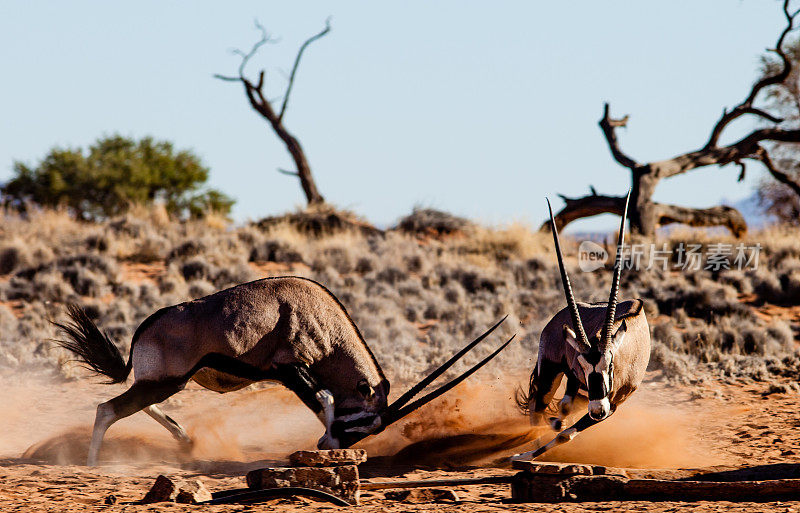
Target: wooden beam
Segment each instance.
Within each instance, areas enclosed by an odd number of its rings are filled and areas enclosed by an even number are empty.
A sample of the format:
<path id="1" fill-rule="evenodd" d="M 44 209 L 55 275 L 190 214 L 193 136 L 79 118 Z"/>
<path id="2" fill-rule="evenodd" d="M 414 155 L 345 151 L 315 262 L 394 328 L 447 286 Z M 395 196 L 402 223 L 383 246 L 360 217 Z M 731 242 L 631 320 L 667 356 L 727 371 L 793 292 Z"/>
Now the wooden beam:
<path id="1" fill-rule="evenodd" d="M 373 482 L 362 480 L 360 484 L 362 490 L 398 489 L 401 488 L 428 488 L 443 487 L 466 486 L 492 484 L 500 484 L 511 483 L 514 477 L 513 475 L 508 475 L 504 476 L 499 476 L 480 478 L 440 479 L 392 481 L 378 482 Z"/>

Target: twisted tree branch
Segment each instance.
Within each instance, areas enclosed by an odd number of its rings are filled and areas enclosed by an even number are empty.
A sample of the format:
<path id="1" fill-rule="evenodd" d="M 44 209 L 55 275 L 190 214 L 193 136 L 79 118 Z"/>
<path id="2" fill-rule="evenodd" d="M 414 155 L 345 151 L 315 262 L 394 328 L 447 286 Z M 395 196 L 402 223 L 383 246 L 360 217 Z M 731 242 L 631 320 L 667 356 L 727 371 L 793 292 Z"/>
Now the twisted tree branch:
<path id="1" fill-rule="evenodd" d="M 716 146 L 723 131 L 728 124 L 742 115 L 751 114 L 761 117 L 775 123 L 779 123 L 783 120 L 753 106 L 753 102 L 760 91 L 769 86 L 781 83 L 789 77 L 792 68 L 790 60 L 782 47 L 786 37 L 793 28 L 793 22 L 795 17 L 800 11 L 789 13 L 789 6 L 790 0 L 784 0 L 783 11 L 786 21 L 786 26 L 778 38 L 774 52 L 780 56 L 783 65 L 781 70 L 773 75 L 763 78 L 754 84 L 745 100 L 730 111 L 724 110 L 722 116 L 713 128 L 710 136 L 704 148 L 712 148 Z"/>
<path id="2" fill-rule="evenodd" d="M 777 168 L 772 161 L 766 149 L 760 146 L 755 153 L 755 157 L 762 162 L 768 171 L 775 179 L 791 188 L 796 194 L 800 196 L 800 184 L 787 174 Z"/>
<path id="3" fill-rule="evenodd" d="M 658 225 L 663 226 L 675 223 L 680 223 L 692 226 L 723 226 L 727 228 L 737 237 L 746 233 L 747 227 L 743 217 L 737 209 L 727 206 L 717 206 L 705 209 L 696 209 L 657 203 L 653 203 L 654 211 Z M 568 224 L 578 219 L 606 213 L 622 216 L 626 197 L 606 196 L 593 194 L 578 198 L 568 198 L 561 196 L 565 201 L 565 207 L 554 216 L 556 229 L 560 231 Z M 540 232 L 550 232 L 550 226 L 549 221 L 542 224 L 540 228 Z"/>
<path id="4" fill-rule="evenodd" d="M 559 232 L 568 224 L 578 219 L 606 213 L 616 214 L 621 216 L 624 208 L 625 197 L 607 196 L 597 194 L 592 188 L 592 195 L 576 198 L 569 198 L 563 195 L 558 194 L 566 204 L 564 208 L 554 216 L 556 228 Z M 549 221 L 545 221 L 540 227 L 540 231 L 547 232 L 551 230 Z"/>
<path id="5" fill-rule="evenodd" d="M 330 21 L 330 16 L 326 20 L 324 29 L 315 35 L 307 39 L 301 46 L 297 54 L 289 77 L 286 91 L 283 98 L 283 102 L 278 117 L 278 122 L 282 121 L 294 83 L 298 67 L 302 56 L 305 50 L 310 44 L 326 35 L 331 30 Z"/>
<path id="6" fill-rule="evenodd" d="M 632 169 L 640 166 L 636 161 L 627 155 L 620 149 L 615 130 L 615 127 L 626 126 L 629 117 L 627 115 L 623 118 L 618 120 L 611 119 L 609 113 L 609 103 L 604 103 L 604 115 L 598 123 L 604 134 L 610 150 L 616 161 L 623 166 Z"/>

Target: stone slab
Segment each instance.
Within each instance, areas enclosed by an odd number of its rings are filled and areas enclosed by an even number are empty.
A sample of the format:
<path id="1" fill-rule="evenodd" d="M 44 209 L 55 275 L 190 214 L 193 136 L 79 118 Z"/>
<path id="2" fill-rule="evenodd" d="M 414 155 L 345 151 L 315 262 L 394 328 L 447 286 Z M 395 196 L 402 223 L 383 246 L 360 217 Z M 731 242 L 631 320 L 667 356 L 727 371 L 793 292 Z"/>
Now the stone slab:
<path id="1" fill-rule="evenodd" d="M 305 451 L 297 451 L 289 456 L 291 466 L 296 467 L 327 467 L 347 465 L 357 465 L 367 460 L 367 452 L 362 449 L 335 449 L 331 450 Z"/>
<path id="2" fill-rule="evenodd" d="M 290 487 L 300 487 L 318 490 L 337 496 L 352 504 L 359 504 L 360 485 L 358 469 L 356 465 L 343 465 L 334 467 L 290 467 L 268 468 L 254 470 L 248 473 L 246 479 L 248 487 L 252 489 L 264 489 Z"/>

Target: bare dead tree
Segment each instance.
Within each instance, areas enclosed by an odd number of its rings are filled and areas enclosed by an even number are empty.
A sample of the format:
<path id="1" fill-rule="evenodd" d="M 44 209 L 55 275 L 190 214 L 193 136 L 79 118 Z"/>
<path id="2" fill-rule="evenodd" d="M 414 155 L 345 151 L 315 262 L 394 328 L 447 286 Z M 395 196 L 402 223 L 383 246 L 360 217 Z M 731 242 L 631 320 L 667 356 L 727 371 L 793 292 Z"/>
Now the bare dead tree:
<path id="1" fill-rule="evenodd" d="M 286 129 L 283 122 L 300 62 L 304 52 L 309 45 L 328 34 L 331 28 L 329 17 L 323 30 L 307 39 L 298 50 L 279 109 L 266 96 L 264 91 L 265 73 L 263 69 L 259 72 L 258 80 L 255 84 L 245 76 L 245 68 L 248 62 L 264 44 L 276 42 L 268 34 L 264 27 L 256 21 L 255 26 L 261 33 L 261 37 L 247 53 L 237 49 L 232 52 L 241 57 L 241 62 L 238 71 L 238 76 L 226 76 L 217 74 L 213 76 L 223 81 L 239 82 L 243 85 L 246 96 L 252 108 L 268 122 L 275 133 L 285 145 L 291 155 L 296 167 L 295 171 L 277 169 L 281 173 L 298 177 L 309 205 L 324 203 L 324 198 L 319 191 L 314 180 L 308 160 L 300 143 L 296 137 Z"/>
<path id="2" fill-rule="evenodd" d="M 615 162 L 630 170 L 632 179 L 630 223 L 632 233 L 648 237 L 653 236 L 658 226 L 674 223 L 681 223 L 693 226 L 725 226 L 737 237 L 748 230 L 743 217 L 734 207 L 718 206 L 706 209 L 697 209 L 657 203 L 652 200 L 657 184 L 663 179 L 679 175 L 704 166 L 734 164 L 740 167 L 739 182 L 745 178 L 745 161 L 760 161 L 773 177 L 800 195 L 800 183 L 775 165 L 764 145 L 769 142 L 800 143 L 800 130 L 779 128 L 783 119 L 753 105 L 757 95 L 767 87 L 782 83 L 791 74 L 791 62 L 782 46 L 787 35 L 793 28 L 793 22 L 800 10 L 790 13 L 789 8 L 790 0 L 784 0 L 783 11 L 787 24 L 781 33 L 773 50 L 781 59 L 775 73 L 764 76 L 753 85 L 747 97 L 731 110 L 725 109 L 711 131 L 709 138 L 703 147 L 662 161 L 640 163 L 625 153 L 620 147 L 616 134 L 616 128 L 627 125 L 628 115 L 621 119 L 611 119 L 609 106 L 606 102 L 599 124 Z M 578 198 L 561 197 L 567 205 L 556 215 L 556 226 L 559 230 L 574 220 L 603 213 L 622 214 L 626 196 L 602 196 L 591 187 L 592 194 Z M 744 115 L 753 115 L 769 125 L 753 131 L 745 137 L 727 146 L 719 146 L 719 139 L 726 127 L 733 121 Z M 541 226 L 542 231 L 549 231 L 549 221 Z"/>

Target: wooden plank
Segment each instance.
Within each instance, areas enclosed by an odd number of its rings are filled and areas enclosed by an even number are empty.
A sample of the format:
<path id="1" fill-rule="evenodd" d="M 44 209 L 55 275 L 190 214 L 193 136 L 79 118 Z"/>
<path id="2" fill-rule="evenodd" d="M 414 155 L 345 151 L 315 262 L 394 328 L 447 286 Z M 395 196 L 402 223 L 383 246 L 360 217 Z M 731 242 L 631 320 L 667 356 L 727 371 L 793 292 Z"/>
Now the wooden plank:
<path id="1" fill-rule="evenodd" d="M 522 470 L 534 474 L 559 475 L 565 476 L 572 475 L 607 475 L 611 474 L 618 475 L 625 475 L 624 470 L 616 468 L 595 465 L 567 463 L 518 460 L 512 460 L 512 467 L 517 470 Z"/>
<path id="2" fill-rule="evenodd" d="M 800 494 L 800 479 L 784 479 L 757 481 L 734 481 L 730 482 L 708 481 L 677 481 L 646 479 L 632 479 L 623 484 L 624 494 L 629 497 L 666 497 L 683 498 L 684 500 L 723 499 L 746 497 L 774 497 L 796 495 Z"/>
<path id="3" fill-rule="evenodd" d="M 403 488 L 423 488 L 464 486 L 511 483 L 514 475 L 508 475 L 506 476 L 499 476 L 480 478 L 440 479 L 432 479 L 412 481 L 413 480 L 395 481 L 373 482 L 362 480 L 360 484 L 362 490 L 373 490 Z"/>

